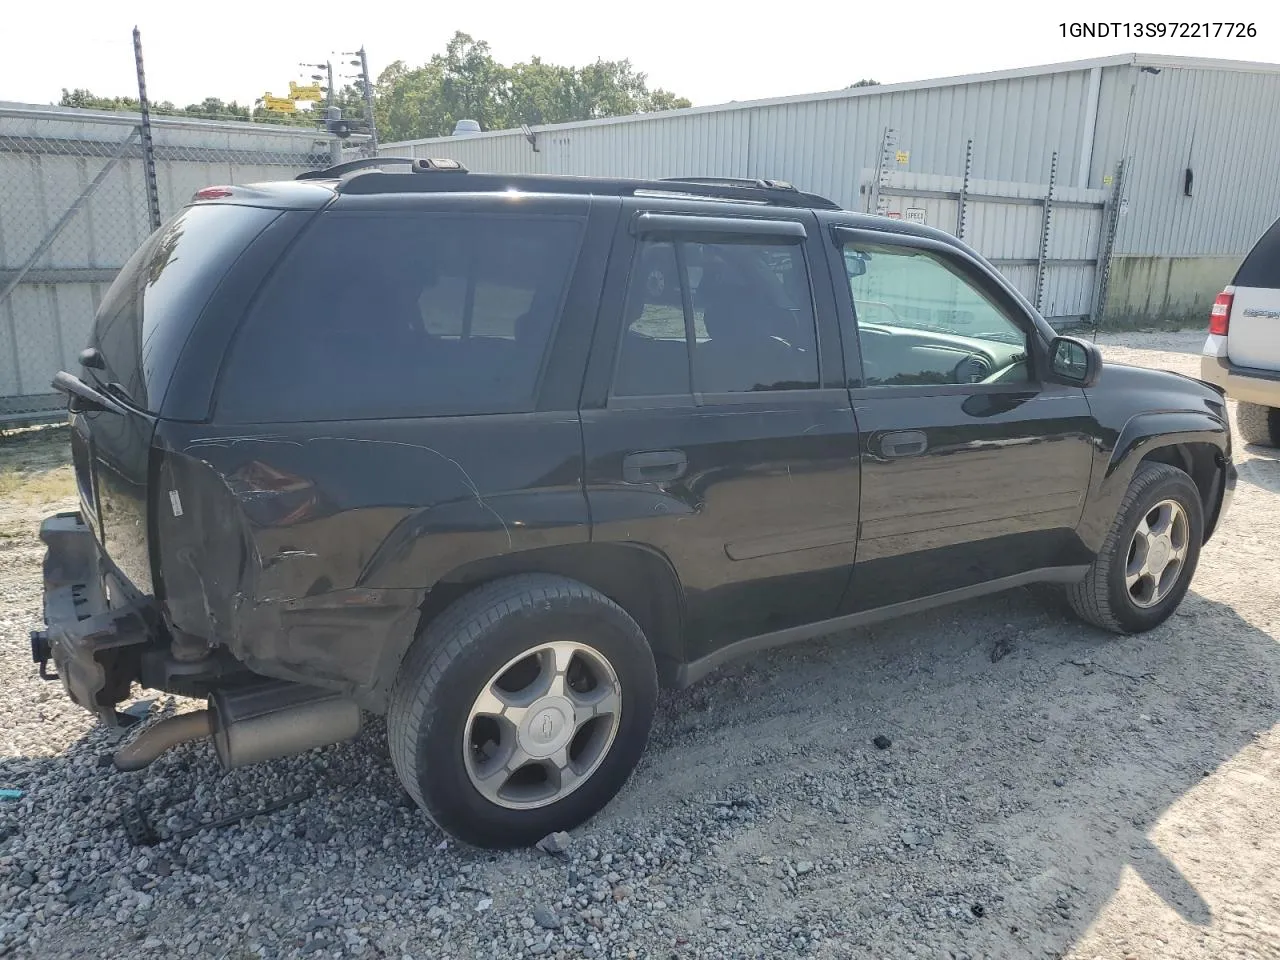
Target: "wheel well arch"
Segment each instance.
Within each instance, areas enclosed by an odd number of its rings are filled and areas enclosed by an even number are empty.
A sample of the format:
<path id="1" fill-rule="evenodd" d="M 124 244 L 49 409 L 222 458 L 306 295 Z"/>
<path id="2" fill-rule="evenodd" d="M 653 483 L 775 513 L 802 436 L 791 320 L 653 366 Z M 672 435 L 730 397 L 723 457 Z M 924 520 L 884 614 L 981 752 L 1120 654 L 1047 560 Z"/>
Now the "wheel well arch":
<path id="1" fill-rule="evenodd" d="M 1200 494 L 1205 519 L 1204 540 L 1209 540 L 1217 520 L 1219 502 L 1222 490 L 1221 450 L 1211 442 L 1180 442 L 1157 447 L 1147 452 L 1138 463 L 1149 462 L 1163 463 L 1189 474 Z"/>
<path id="2" fill-rule="evenodd" d="M 553 546 L 482 559 L 459 566 L 437 580 L 424 596 L 416 635 L 457 599 L 482 585 L 504 577 L 527 573 L 555 574 L 581 582 L 608 597 L 625 610 L 643 630 L 653 652 L 660 680 L 666 685 L 674 684 L 678 667 L 684 663 L 684 594 L 676 571 L 663 553 L 643 543 L 584 543 Z"/>

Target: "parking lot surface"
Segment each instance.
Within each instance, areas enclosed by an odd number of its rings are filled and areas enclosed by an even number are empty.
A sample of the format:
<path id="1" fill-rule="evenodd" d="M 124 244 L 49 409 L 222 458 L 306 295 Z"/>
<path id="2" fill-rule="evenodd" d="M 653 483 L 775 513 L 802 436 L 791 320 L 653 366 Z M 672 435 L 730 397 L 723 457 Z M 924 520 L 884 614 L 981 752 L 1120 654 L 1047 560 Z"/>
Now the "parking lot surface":
<path id="1" fill-rule="evenodd" d="M 141 773 L 119 774 L 102 764 L 117 741 L 33 671 L 26 634 L 40 619 L 40 518 L 74 505 L 63 431 L 43 431 L 0 441 L 0 787 L 22 793 L 0 801 L 0 955 L 20 957 L 487 957 L 913 957 L 1280 958 L 1280 452 L 1238 447 L 1239 484 L 1232 510 L 1203 554 L 1188 597 L 1172 620 L 1147 635 L 1118 639 L 1078 624 L 1040 593 L 1021 590 L 801 645 L 729 666 L 690 690 L 665 695 L 646 759 L 615 802 L 573 836 L 561 857 L 535 850 L 497 854 L 456 847 L 410 806 L 393 775 L 380 720 L 353 743 L 223 775 L 208 744 L 181 746 Z M 1196 374 L 1202 333 L 1162 333 L 1101 337 L 1107 359 Z M 141 848 L 127 840 L 120 815 L 131 806 L 143 811 L 162 842 Z M 289 798 L 297 802 L 240 823 L 167 840 L 204 823 Z M 197 704 L 141 691 L 153 718 Z"/>

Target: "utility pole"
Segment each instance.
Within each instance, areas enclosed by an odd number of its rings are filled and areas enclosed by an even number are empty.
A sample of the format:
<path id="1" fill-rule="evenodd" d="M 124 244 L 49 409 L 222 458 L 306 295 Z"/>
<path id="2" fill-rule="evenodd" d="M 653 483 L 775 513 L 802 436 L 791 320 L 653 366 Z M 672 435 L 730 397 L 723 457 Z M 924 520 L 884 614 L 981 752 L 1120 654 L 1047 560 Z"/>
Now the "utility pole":
<path id="1" fill-rule="evenodd" d="M 363 44 L 359 51 L 359 55 L 363 85 L 363 90 L 365 106 L 365 116 L 370 137 L 369 144 L 369 151 L 371 156 L 377 156 L 378 141 L 374 116 L 373 89 L 369 74 L 366 54 Z"/>
<path id="2" fill-rule="evenodd" d="M 141 41 L 139 29 L 135 26 L 133 33 L 133 38 L 139 94 L 139 103 L 141 123 L 139 129 L 142 147 L 144 179 L 146 192 L 150 225 L 152 230 L 158 229 L 161 224 L 158 197 L 158 186 L 154 155 L 154 148 L 150 124 L 149 103 L 146 88 Z"/>
<path id="3" fill-rule="evenodd" d="M 360 86 L 364 103 L 364 117 L 369 139 L 365 142 L 363 149 L 367 156 L 376 156 L 378 143 L 374 114 L 373 87 L 369 73 L 366 54 L 363 46 L 357 51 L 347 51 L 340 54 L 345 57 L 358 57 L 348 61 L 349 65 L 359 68 L 359 73 L 355 78 Z"/>
<path id="4" fill-rule="evenodd" d="M 326 113 L 329 120 L 339 119 L 335 101 L 334 77 L 332 63 L 328 59 L 325 64 L 328 78 L 327 105 Z M 342 163 L 342 146 L 341 141 L 335 137 L 330 144 L 331 162 L 335 165 Z"/>

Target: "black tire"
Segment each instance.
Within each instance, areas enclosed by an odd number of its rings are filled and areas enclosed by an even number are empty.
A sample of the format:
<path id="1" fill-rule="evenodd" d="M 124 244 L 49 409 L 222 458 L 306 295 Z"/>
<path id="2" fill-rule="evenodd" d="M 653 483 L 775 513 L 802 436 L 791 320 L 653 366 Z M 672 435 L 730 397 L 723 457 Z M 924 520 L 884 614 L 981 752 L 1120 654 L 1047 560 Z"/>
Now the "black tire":
<path id="1" fill-rule="evenodd" d="M 1067 599 L 1077 616 L 1100 628 L 1123 634 L 1139 633 L 1152 629 L 1167 619 L 1181 602 L 1194 575 L 1203 538 L 1203 508 L 1198 488 L 1184 471 L 1162 463 L 1142 463 L 1136 472 L 1125 495 L 1103 546 L 1084 579 L 1067 587 Z M 1177 581 L 1163 600 L 1150 607 L 1141 607 L 1133 601 L 1125 582 L 1125 569 L 1129 547 L 1140 522 L 1159 502 L 1167 499 L 1176 500 L 1186 513 L 1189 525 L 1188 552 Z"/>
<path id="2" fill-rule="evenodd" d="M 468 844 L 491 848 L 527 847 L 553 831 L 573 829 L 607 805 L 628 778 L 645 748 L 656 705 L 658 684 L 652 652 L 638 624 L 615 602 L 580 582 L 548 574 L 527 574 L 495 581 L 466 594 L 430 623 L 408 652 L 393 687 L 387 721 L 389 747 L 396 771 L 409 794 L 440 828 Z M 549 805 L 530 809 L 509 809 L 487 799 L 473 786 L 464 762 L 462 746 L 472 702 L 494 673 L 510 660 L 552 638 L 586 643 L 609 660 L 623 696 L 617 733 L 596 770 L 577 789 Z"/>
<path id="3" fill-rule="evenodd" d="M 1237 420 L 1239 435 L 1244 443 L 1280 447 L 1280 408 L 1244 402 L 1239 402 L 1237 408 Z"/>

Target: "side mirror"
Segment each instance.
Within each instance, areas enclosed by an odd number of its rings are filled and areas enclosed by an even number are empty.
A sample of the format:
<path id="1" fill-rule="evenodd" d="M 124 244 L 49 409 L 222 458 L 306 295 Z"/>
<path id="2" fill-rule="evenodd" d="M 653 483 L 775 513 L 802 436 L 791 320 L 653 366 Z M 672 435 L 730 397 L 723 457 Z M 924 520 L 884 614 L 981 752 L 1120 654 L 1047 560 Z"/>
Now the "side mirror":
<path id="1" fill-rule="evenodd" d="M 1096 345 L 1073 337 L 1065 336 L 1057 336 L 1049 343 L 1049 376 L 1054 382 L 1081 387 L 1090 387 L 1096 384 L 1100 376 L 1102 368 L 1102 356 Z"/>

